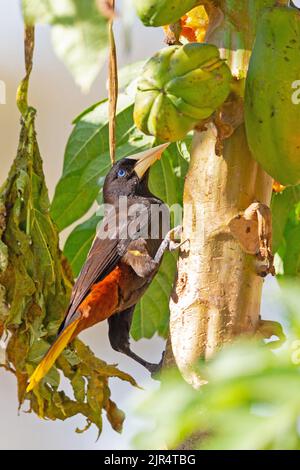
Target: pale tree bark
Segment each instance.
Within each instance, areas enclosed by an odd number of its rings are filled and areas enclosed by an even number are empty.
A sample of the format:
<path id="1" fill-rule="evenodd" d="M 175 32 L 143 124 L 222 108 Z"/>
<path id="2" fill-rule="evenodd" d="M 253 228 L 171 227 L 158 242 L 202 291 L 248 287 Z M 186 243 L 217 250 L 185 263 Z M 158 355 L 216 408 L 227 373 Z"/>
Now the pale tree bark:
<path id="1" fill-rule="evenodd" d="M 230 342 L 238 335 L 255 333 L 260 325 L 260 310 L 263 276 L 272 271 L 271 240 L 271 225 L 267 228 L 268 236 L 259 232 L 259 216 L 252 227 L 243 224 L 242 228 L 247 236 L 251 230 L 256 229 L 257 246 L 263 241 L 267 247 L 268 254 L 262 262 L 267 264 L 261 269 L 262 257 L 256 252 L 247 249 L 231 230 L 230 222 L 243 217 L 248 208 L 260 206 L 266 214 L 270 205 L 273 181 L 252 158 L 247 142 L 244 124 L 237 125 L 234 132 L 220 144 L 220 127 L 211 121 L 203 130 L 194 133 L 190 165 L 185 184 L 183 203 L 184 214 L 183 227 L 183 240 L 188 239 L 189 243 L 183 245 L 179 256 L 177 277 L 170 302 L 170 331 L 164 363 L 165 367 L 176 364 L 186 380 L 197 388 L 203 384 L 203 376 L 195 364 L 200 357 L 208 359 L 224 344 Z M 211 5 L 211 19 L 207 41 L 216 44 L 227 59 L 234 77 L 245 78 L 255 34 L 254 2 L 221 2 L 207 2 Z M 270 224 L 269 216 L 262 224 Z"/>
<path id="2" fill-rule="evenodd" d="M 177 364 L 186 379 L 197 387 L 201 382 L 201 373 L 192 369 L 198 357 L 209 358 L 221 345 L 232 340 L 237 334 L 255 332 L 258 326 L 263 279 L 258 273 L 258 261 L 256 256 L 247 254 L 231 233 L 228 224 L 237 215 L 245 211 L 252 203 L 258 201 L 269 206 L 272 192 L 272 180 L 252 158 L 248 149 L 243 125 L 238 128 L 230 139 L 225 142 L 223 155 L 215 155 L 216 133 L 214 125 L 210 124 L 205 132 L 196 132 L 194 138 L 189 171 L 185 181 L 184 202 L 183 239 L 189 239 L 189 246 L 185 249 L 184 244 L 178 263 L 178 275 L 170 304 L 170 331 L 173 353 Z"/>

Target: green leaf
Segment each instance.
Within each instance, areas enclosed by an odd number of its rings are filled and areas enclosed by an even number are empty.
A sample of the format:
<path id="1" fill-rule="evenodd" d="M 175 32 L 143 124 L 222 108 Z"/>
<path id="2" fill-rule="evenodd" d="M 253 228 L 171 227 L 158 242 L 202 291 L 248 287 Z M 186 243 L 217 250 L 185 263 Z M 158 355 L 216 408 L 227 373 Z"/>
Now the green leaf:
<path id="1" fill-rule="evenodd" d="M 294 277 L 292 276 L 299 277 L 300 275 L 300 224 L 294 227 L 290 224 L 286 227 L 285 234 L 285 247 L 283 260 L 284 272 L 284 276 Z"/>
<path id="2" fill-rule="evenodd" d="M 52 40 L 54 49 L 59 58 L 63 61 L 73 76 L 77 84 L 81 87 L 83 91 L 88 91 L 104 62 L 107 52 L 108 40 L 107 19 L 102 16 L 94 0 L 22 0 L 23 13 L 26 23 L 49 23 L 52 28 Z"/>
<path id="3" fill-rule="evenodd" d="M 83 265 L 88 253 L 95 235 L 97 226 L 102 218 L 94 214 L 91 218 L 76 227 L 69 236 L 65 244 L 64 249 L 64 254 L 67 258 L 71 266 L 74 276 L 77 277 Z"/>
<path id="4" fill-rule="evenodd" d="M 290 213 L 294 210 L 295 206 L 300 200 L 300 186 L 294 186 L 286 188 L 282 193 L 274 193 L 272 199 L 272 203 L 271 207 L 272 211 L 273 241 L 273 249 L 275 253 L 278 250 L 283 239 L 286 226 Z"/>
<path id="5" fill-rule="evenodd" d="M 135 309 L 130 333 L 136 341 L 142 338 L 151 338 L 156 333 L 165 338 L 168 332 L 169 306 L 169 299 L 171 290 L 175 275 L 176 265 L 176 256 L 170 253 L 166 253 L 159 271 L 152 282 Z"/>
<path id="6" fill-rule="evenodd" d="M 160 269 L 150 286 L 137 306 L 134 313 L 131 334 L 135 340 L 145 337 L 150 338 L 156 333 L 163 337 L 167 335 L 169 312 L 169 298 L 174 279 L 176 267 L 176 255 L 170 254 L 166 254 L 164 260 Z M 188 163 L 181 155 L 176 144 L 172 144 L 165 152 L 160 161 L 155 164 L 151 170 L 149 185 L 154 194 L 166 202 L 170 207 L 174 205 L 177 210 L 174 214 L 171 214 L 172 221 L 176 224 L 180 223 L 177 217 L 181 215 L 183 185 L 184 177 L 187 171 Z M 94 238 L 98 219 L 94 215 L 92 218 L 79 225 L 72 231 L 67 240 L 64 249 L 64 254 L 68 259 L 72 267 L 74 275 L 78 275 L 85 260 L 88 251 Z M 65 162 L 65 168 L 69 168 L 69 162 Z M 186 144 L 189 149 L 190 140 Z M 139 142 L 143 143 L 143 139 Z"/>
<path id="7" fill-rule="evenodd" d="M 167 337 L 169 318 L 169 299 L 175 276 L 177 255 L 166 253 L 161 268 L 137 306 L 134 313 L 131 331 L 132 336 L 136 340 L 143 338 L 143 337 L 150 338 L 156 333 L 163 337 Z M 181 223 L 180 218 L 181 214 L 184 177 L 187 171 L 188 165 L 187 161 L 183 158 L 178 150 L 178 145 L 174 143 L 170 145 L 164 153 L 160 161 L 155 164 L 151 170 L 149 184 L 151 191 L 165 202 L 171 208 L 175 208 L 174 212 L 171 211 L 171 221 L 173 225 L 177 225 Z"/>
<path id="8" fill-rule="evenodd" d="M 286 188 L 282 193 L 274 194 L 272 201 L 272 213 L 273 235 L 273 246 L 274 252 L 277 252 L 281 261 L 281 269 L 278 276 L 281 281 L 283 276 L 291 277 L 292 276 L 298 277 L 300 274 L 300 216 L 299 212 L 300 200 L 300 185 Z"/>
<path id="9" fill-rule="evenodd" d="M 104 178 L 111 166 L 109 154 L 108 125 L 108 103 L 106 99 L 82 114 L 76 119 L 74 129 L 69 139 L 65 153 L 63 174 L 57 185 L 51 209 L 51 214 L 59 229 L 62 230 L 84 215 L 94 202 L 103 184 Z M 127 95 L 120 95 L 118 101 L 118 113 L 116 123 L 116 137 L 117 141 L 116 154 L 117 159 L 136 153 L 150 147 L 153 141 L 152 137 L 146 136 L 136 129 L 132 116 L 133 108 L 132 101 Z"/>
<path id="10" fill-rule="evenodd" d="M 51 208 L 51 214 L 60 230 L 81 218 L 94 203 L 99 201 L 105 177 L 111 166 L 109 155 L 108 124 L 108 101 L 104 100 L 91 106 L 80 114 L 74 121 L 75 126 L 68 142 L 65 154 L 62 176 L 57 186 Z M 167 331 L 169 310 L 168 301 L 175 274 L 176 264 L 176 257 L 171 255 L 165 257 L 164 263 L 149 289 L 135 311 L 131 333 L 135 339 L 145 337 L 150 338 L 157 332 L 162 336 L 166 336 Z M 191 141 L 191 136 L 187 136 L 185 141 L 171 144 L 160 161 L 155 164 L 151 170 L 149 184 L 151 191 L 170 206 L 180 204 L 171 215 L 171 223 L 178 225 L 181 221 L 181 213 L 184 178 L 187 171 Z M 136 153 L 151 147 L 154 143 L 152 137 L 146 136 L 135 127 L 133 120 L 133 97 L 123 93 L 118 98 L 117 121 L 117 136 L 116 155 L 117 159 Z M 69 236 L 64 248 L 64 253 L 71 265 L 74 275 L 78 275 L 94 237 L 97 223 L 94 217 L 76 227 Z M 122 88 L 127 86 L 129 78 L 138 73 L 141 63 L 137 63 L 128 68 L 123 69 Z"/>

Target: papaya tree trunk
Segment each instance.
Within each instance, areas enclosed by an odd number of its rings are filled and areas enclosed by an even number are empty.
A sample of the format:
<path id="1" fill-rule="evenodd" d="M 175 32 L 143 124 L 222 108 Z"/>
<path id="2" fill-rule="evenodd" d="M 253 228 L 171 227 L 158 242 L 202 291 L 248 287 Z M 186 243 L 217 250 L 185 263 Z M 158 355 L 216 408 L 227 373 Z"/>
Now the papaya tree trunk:
<path id="1" fill-rule="evenodd" d="M 270 206 L 272 187 L 272 180 L 253 159 L 248 149 L 243 125 L 236 130 L 231 138 L 225 142 L 223 154 L 217 156 L 215 152 L 216 132 L 214 125 L 210 124 L 205 132 L 195 132 L 191 154 L 190 168 L 185 182 L 184 201 L 183 239 L 189 239 L 189 245 L 185 250 L 184 245 L 178 264 L 178 275 L 170 303 L 170 332 L 174 357 L 179 368 L 187 380 L 197 387 L 201 384 L 201 374 L 193 370 L 193 366 L 198 357 L 209 358 L 223 344 L 232 340 L 236 335 L 254 332 L 258 326 L 263 278 L 257 274 L 257 260 L 255 256 L 247 254 L 231 233 L 228 224 L 235 216 L 245 211 L 255 200 Z"/>
<path id="2" fill-rule="evenodd" d="M 254 333 L 259 326 L 261 297 L 263 278 L 258 268 L 258 257 L 245 249 L 230 228 L 230 221 L 234 218 L 239 218 L 253 203 L 261 203 L 265 207 L 270 205 L 273 181 L 252 158 L 247 142 L 244 124 L 238 125 L 230 137 L 225 139 L 219 147 L 220 130 L 214 122 L 210 122 L 203 131 L 195 131 L 192 145 L 190 166 L 185 183 L 183 205 L 184 212 L 183 229 L 183 240 L 188 239 L 189 243 L 183 245 L 179 256 L 177 277 L 170 301 L 170 333 L 165 358 L 165 367 L 176 363 L 184 378 L 196 388 L 202 385 L 203 379 L 201 372 L 195 365 L 198 358 L 208 359 L 224 344 L 233 340 L 237 335 Z M 277 2 L 270 0 L 241 1 L 231 0 L 227 2 L 207 2 L 210 21 L 206 41 L 217 45 L 231 68 L 232 74 L 241 82 L 246 76 L 255 35 L 256 23 L 262 8 L 274 5 Z M 245 231 L 250 231 L 250 227 L 245 227 Z"/>

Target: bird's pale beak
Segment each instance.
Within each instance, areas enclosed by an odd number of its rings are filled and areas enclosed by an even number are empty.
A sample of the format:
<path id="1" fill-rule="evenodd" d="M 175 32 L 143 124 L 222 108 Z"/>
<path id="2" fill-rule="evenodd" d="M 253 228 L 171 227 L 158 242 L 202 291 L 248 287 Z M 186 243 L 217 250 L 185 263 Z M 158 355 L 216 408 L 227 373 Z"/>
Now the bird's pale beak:
<path id="1" fill-rule="evenodd" d="M 135 172 L 140 179 L 142 179 L 146 172 L 161 156 L 164 150 L 168 147 L 170 143 L 165 143 L 134 155 L 125 158 L 136 160 L 137 161 L 134 167 Z"/>

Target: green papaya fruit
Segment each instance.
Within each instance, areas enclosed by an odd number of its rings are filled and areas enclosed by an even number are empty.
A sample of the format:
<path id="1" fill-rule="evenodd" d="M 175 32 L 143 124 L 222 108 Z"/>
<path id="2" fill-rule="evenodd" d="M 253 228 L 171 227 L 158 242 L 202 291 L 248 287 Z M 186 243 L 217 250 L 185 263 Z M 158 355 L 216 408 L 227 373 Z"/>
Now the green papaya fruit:
<path id="1" fill-rule="evenodd" d="M 248 142 L 253 156 L 274 179 L 284 185 L 291 185 L 300 183 L 300 134 L 299 130 L 300 118 L 300 104 L 295 98 L 295 88 L 300 79 L 300 11 L 293 8 L 283 7 L 275 7 L 265 11 L 259 21 L 256 38 L 246 81 L 245 104 L 245 118 Z"/>
<path id="2" fill-rule="evenodd" d="M 134 0 L 135 7 L 138 15 L 142 21 L 146 26 L 161 26 L 173 23 L 179 20 L 185 13 L 189 11 L 201 2 L 197 0 Z"/>
<path id="3" fill-rule="evenodd" d="M 146 63 L 138 83 L 134 111 L 134 117 L 135 123 L 144 133 L 152 135 L 163 141 L 174 141 L 182 139 L 196 124 L 212 115 L 225 101 L 231 90 L 231 76 L 230 69 L 220 57 L 218 47 L 208 44 L 190 43 L 183 46 L 171 46 L 163 49 L 156 54 Z"/>

